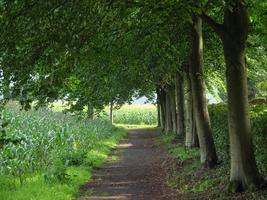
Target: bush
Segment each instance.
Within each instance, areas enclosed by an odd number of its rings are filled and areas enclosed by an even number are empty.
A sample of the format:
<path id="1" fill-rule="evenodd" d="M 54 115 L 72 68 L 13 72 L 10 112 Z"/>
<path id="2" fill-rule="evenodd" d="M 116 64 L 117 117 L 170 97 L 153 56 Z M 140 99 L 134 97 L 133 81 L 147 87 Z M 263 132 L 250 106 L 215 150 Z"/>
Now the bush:
<path id="1" fill-rule="evenodd" d="M 256 161 L 261 172 L 265 174 L 267 173 L 267 150 L 266 152 L 267 146 L 267 105 L 258 105 L 256 106 L 250 106 L 249 112 L 251 119 L 251 128 L 252 133 L 253 141 L 255 148 Z M 218 155 L 221 160 L 227 164 L 229 164 L 230 159 L 229 144 L 228 121 L 227 111 L 227 107 L 223 104 L 219 104 L 215 105 L 209 105 L 209 112 L 214 136 L 215 144 L 217 149 Z"/>
<path id="2" fill-rule="evenodd" d="M 266 199 L 266 191 L 250 191 L 243 193 L 230 193 L 226 190 L 229 183 L 230 161 L 229 142 L 228 123 L 227 108 L 225 104 L 209 105 L 209 111 L 216 149 L 220 160 L 222 161 L 221 165 L 212 170 L 206 169 L 202 167 L 199 161 L 199 148 L 189 149 L 182 147 L 178 144 L 174 144 L 173 142 L 175 135 L 173 134 L 162 134 L 161 139 L 167 146 L 169 152 L 172 156 L 171 159 L 166 159 L 164 166 L 166 169 L 167 174 L 166 179 L 168 185 L 178 190 L 180 194 L 186 194 L 186 198 L 191 199 Z M 251 120 L 251 130 L 253 141 L 255 148 L 255 153 L 257 164 L 261 173 L 266 176 L 267 172 L 267 112 L 267 106 L 260 105 L 262 106 L 252 106 L 249 108 Z"/>

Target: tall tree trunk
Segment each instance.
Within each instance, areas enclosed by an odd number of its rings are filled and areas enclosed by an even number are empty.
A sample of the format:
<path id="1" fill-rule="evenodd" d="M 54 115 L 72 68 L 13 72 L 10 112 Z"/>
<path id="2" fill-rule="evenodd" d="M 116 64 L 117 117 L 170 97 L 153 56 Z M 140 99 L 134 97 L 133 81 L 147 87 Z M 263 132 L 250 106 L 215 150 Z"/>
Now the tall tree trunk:
<path id="1" fill-rule="evenodd" d="M 88 103 L 87 108 L 87 118 L 89 119 L 93 119 L 94 115 L 94 111 L 93 107 L 91 103 Z"/>
<path id="2" fill-rule="evenodd" d="M 162 126 L 161 123 L 161 114 L 160 103 L 157 103 L 157 127 L 161 127 Z"/>
<path id="3" fill-rule="evenodd" d="M 160 89 L 159 92 L 160 96 L 159 94 L 160 100 L 160 110 L 161 118 L 160 116 L 161 122 L 161 127 L 164 131 L 165 129 L 166 113 L 165 104 L 166 106 L 165 97 L 165 91 L 162 89 Z"/>
<path id="4" fill-rule="evenodd" d="M 248 27 L 249 19 L 246 6 L 243 0 L 232 0 L 231 8 L 226 5 L 224 13 L 224 21 L 221 25 L 203 13 L 202 17 L 219 36 L 222 39 L 226 66 L 227 93 L 228 95 L 228 120 L 230 139 L 231 168 L 230 177 L 230 185 L 229 189 L 234 192 L 244 190 L 249 187 L 254 187 L 258 188 L 264 185 L 264 180 L 260 175 L 256 164 L 252 140 L 250 124 L 250 120 L 248 112 L 248 104 L 247 79 L 245 61 L 245 48 L 248 32 Z"/>
<path id="5" fill-rule="evenodd" d="M 167 91 L 165 91 L 165 130 L 166 132 L 170 132 L 172 129 L 172 123 L 171 108 L 170 96 L 169 96 Z"/>
<path id="6" fill-rule="evenodd" d="M 217 163 L 217 156 L 211 129 L 208 111 L 207 106 L 207 102 L 205 94 L 205 86 L 203 78 L 203 49 L 202 26 L 202 22 L 201 18 L 197 16 L 193 16 L 193 25 L 192 34 L 193 38 L 192 45 L 192 52 L 189 66 L 190 70 L 190 75 L 193 97 L 193 108 L 195 116 L 197 131 L 199 140 L 200 148 L 200 152 L 201 162 L 203 166 L 209 168 L 213 168 Z"/>
<path id="7" fill-rule="evenodd" d="M 176 111 L 176 107 L 175 94 L 175 90 L 174 86 L 169 86 L 168 88 L 168 92 L 170 103 L 171 120 L 171 130 L 174 132 L 178 131 L 177 130 L 177 120 L 176 115 L 177 117 Z"/>
<path id="8" fill-rule="evenodd" d="M 245 63 L 245 47 L 248 31 L 248 14 L 243 2 L 238 0 L 236 5 L 231 12 L 229 9 L 225 9 L 224 20 L 224 25 L 225 29 L 222 37 L 224 53 L 226 65 L 226 73 L 229 117 L 228 118 L 229 122 L 230 140 L 231 165 L 230 182 L 231 180 L 230 189 L 233 191 L 239 191 L 251 186 L 258 187 L 262 181 L 257 168 L 254 153 L 251 134 L 250 121 L 248 110 L 247 77 Z"/>
<path id="9" fill-rule="evenodd" d="M 160 94 L 160 89 L 158 88 L 156 89 L 157 99 L 157 126 L 160 127 L 162 126 L 161 121 L 161 108 L 159 107 L 161 107 L 160 103 L 161 105 Z"/>
<path id="10" fill-rule="evenodd" d="M 184 93 L 183 89 L 184 85 L 183 75 L 179 72 L 177 72 L 176 75 L 176 82 L 175 86 L 176 96 L 177 116 L 177 135 L 181 137 L 182 137 L 185 135 L 184 124 Z"/>
<path id="11" fill-rule="evenodd" d="M 186 77 L 185 92 L 185 111 L 186 117 L 185 130 L 185 146 L 190 148 L 199 146 L 198 145 L 198 140 L 196 126 L 194 114 L 193 109 L 193 101 L 191 83 L 189 74 L 188 70 L 186 73 Z"/>
<path id="12" fill-rule="evenodd" d="M 113 103 L 114 105 L 113 101 L 113 99 L 110 103 L 110 111 L 109 115 L 110 119 L 110 121 L 113 125 Z"/>

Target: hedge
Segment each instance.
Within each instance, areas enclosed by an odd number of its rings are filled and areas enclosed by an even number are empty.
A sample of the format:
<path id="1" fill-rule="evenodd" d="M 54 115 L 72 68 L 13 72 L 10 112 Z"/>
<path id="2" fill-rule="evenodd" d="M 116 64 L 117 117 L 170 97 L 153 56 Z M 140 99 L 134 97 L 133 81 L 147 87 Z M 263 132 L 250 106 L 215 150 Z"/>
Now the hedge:
<path id="1" fill-rule="evenodd" d="M 263 174 L 267 174 L 267 105 L 257 105 L 255 106 L 250 106 L 249 111 L 250 116 L 251 120 L 251 124 L 253 141 L 255 149 L 254 148 L 256 159 L 259 169 Z M 215 143 L 219 158 L 224 164 L 229 164 L 230 162 L 229 144 L 228 121 L 227 112 L 227 108 L 225 104 L 218 104 L 214 105 L 209 105 L 209 112 L 210 116 L 211 124 L 213 131 Z"/>

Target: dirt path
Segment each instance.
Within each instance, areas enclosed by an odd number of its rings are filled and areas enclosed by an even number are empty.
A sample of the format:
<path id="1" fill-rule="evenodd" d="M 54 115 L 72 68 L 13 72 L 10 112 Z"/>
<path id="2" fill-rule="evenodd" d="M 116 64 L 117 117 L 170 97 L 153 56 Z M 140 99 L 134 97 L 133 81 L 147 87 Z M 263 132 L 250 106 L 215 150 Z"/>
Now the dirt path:
<path id="1" fill-rule="evenodd" d="M 111 157 L 118 156 L 119 160 L 115 161 L 110 160 L 101 168 L 95 171 L 91 181 L 84 185 L 81 189 L 82 196 L 77 199 L 79 200 L 139 200 L 178 199 L 172 196 L 172 192 L 164 185 L 164 173 L 161 167 L 166 154 L 164 148 L 155 143 L 160 132 L 155 129 L 135 129 L 129 131 L 128 138 L 122 141 L 114 151 Z"/>

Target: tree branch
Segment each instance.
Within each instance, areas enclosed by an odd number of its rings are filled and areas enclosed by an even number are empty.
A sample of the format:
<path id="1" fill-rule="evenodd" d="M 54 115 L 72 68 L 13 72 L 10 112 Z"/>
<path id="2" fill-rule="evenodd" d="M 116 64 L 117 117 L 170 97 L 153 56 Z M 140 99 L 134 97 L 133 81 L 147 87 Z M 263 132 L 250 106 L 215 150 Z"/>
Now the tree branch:
<path id="1" fill-rule="evenodd" d="M 204 22 L 206 22 L 217 34 L 221 37 L 223 36 L 224 30 L 223 24 L 218 23 L 210 17 L 203 12 L 202 13 L 200 16 Z"/>

